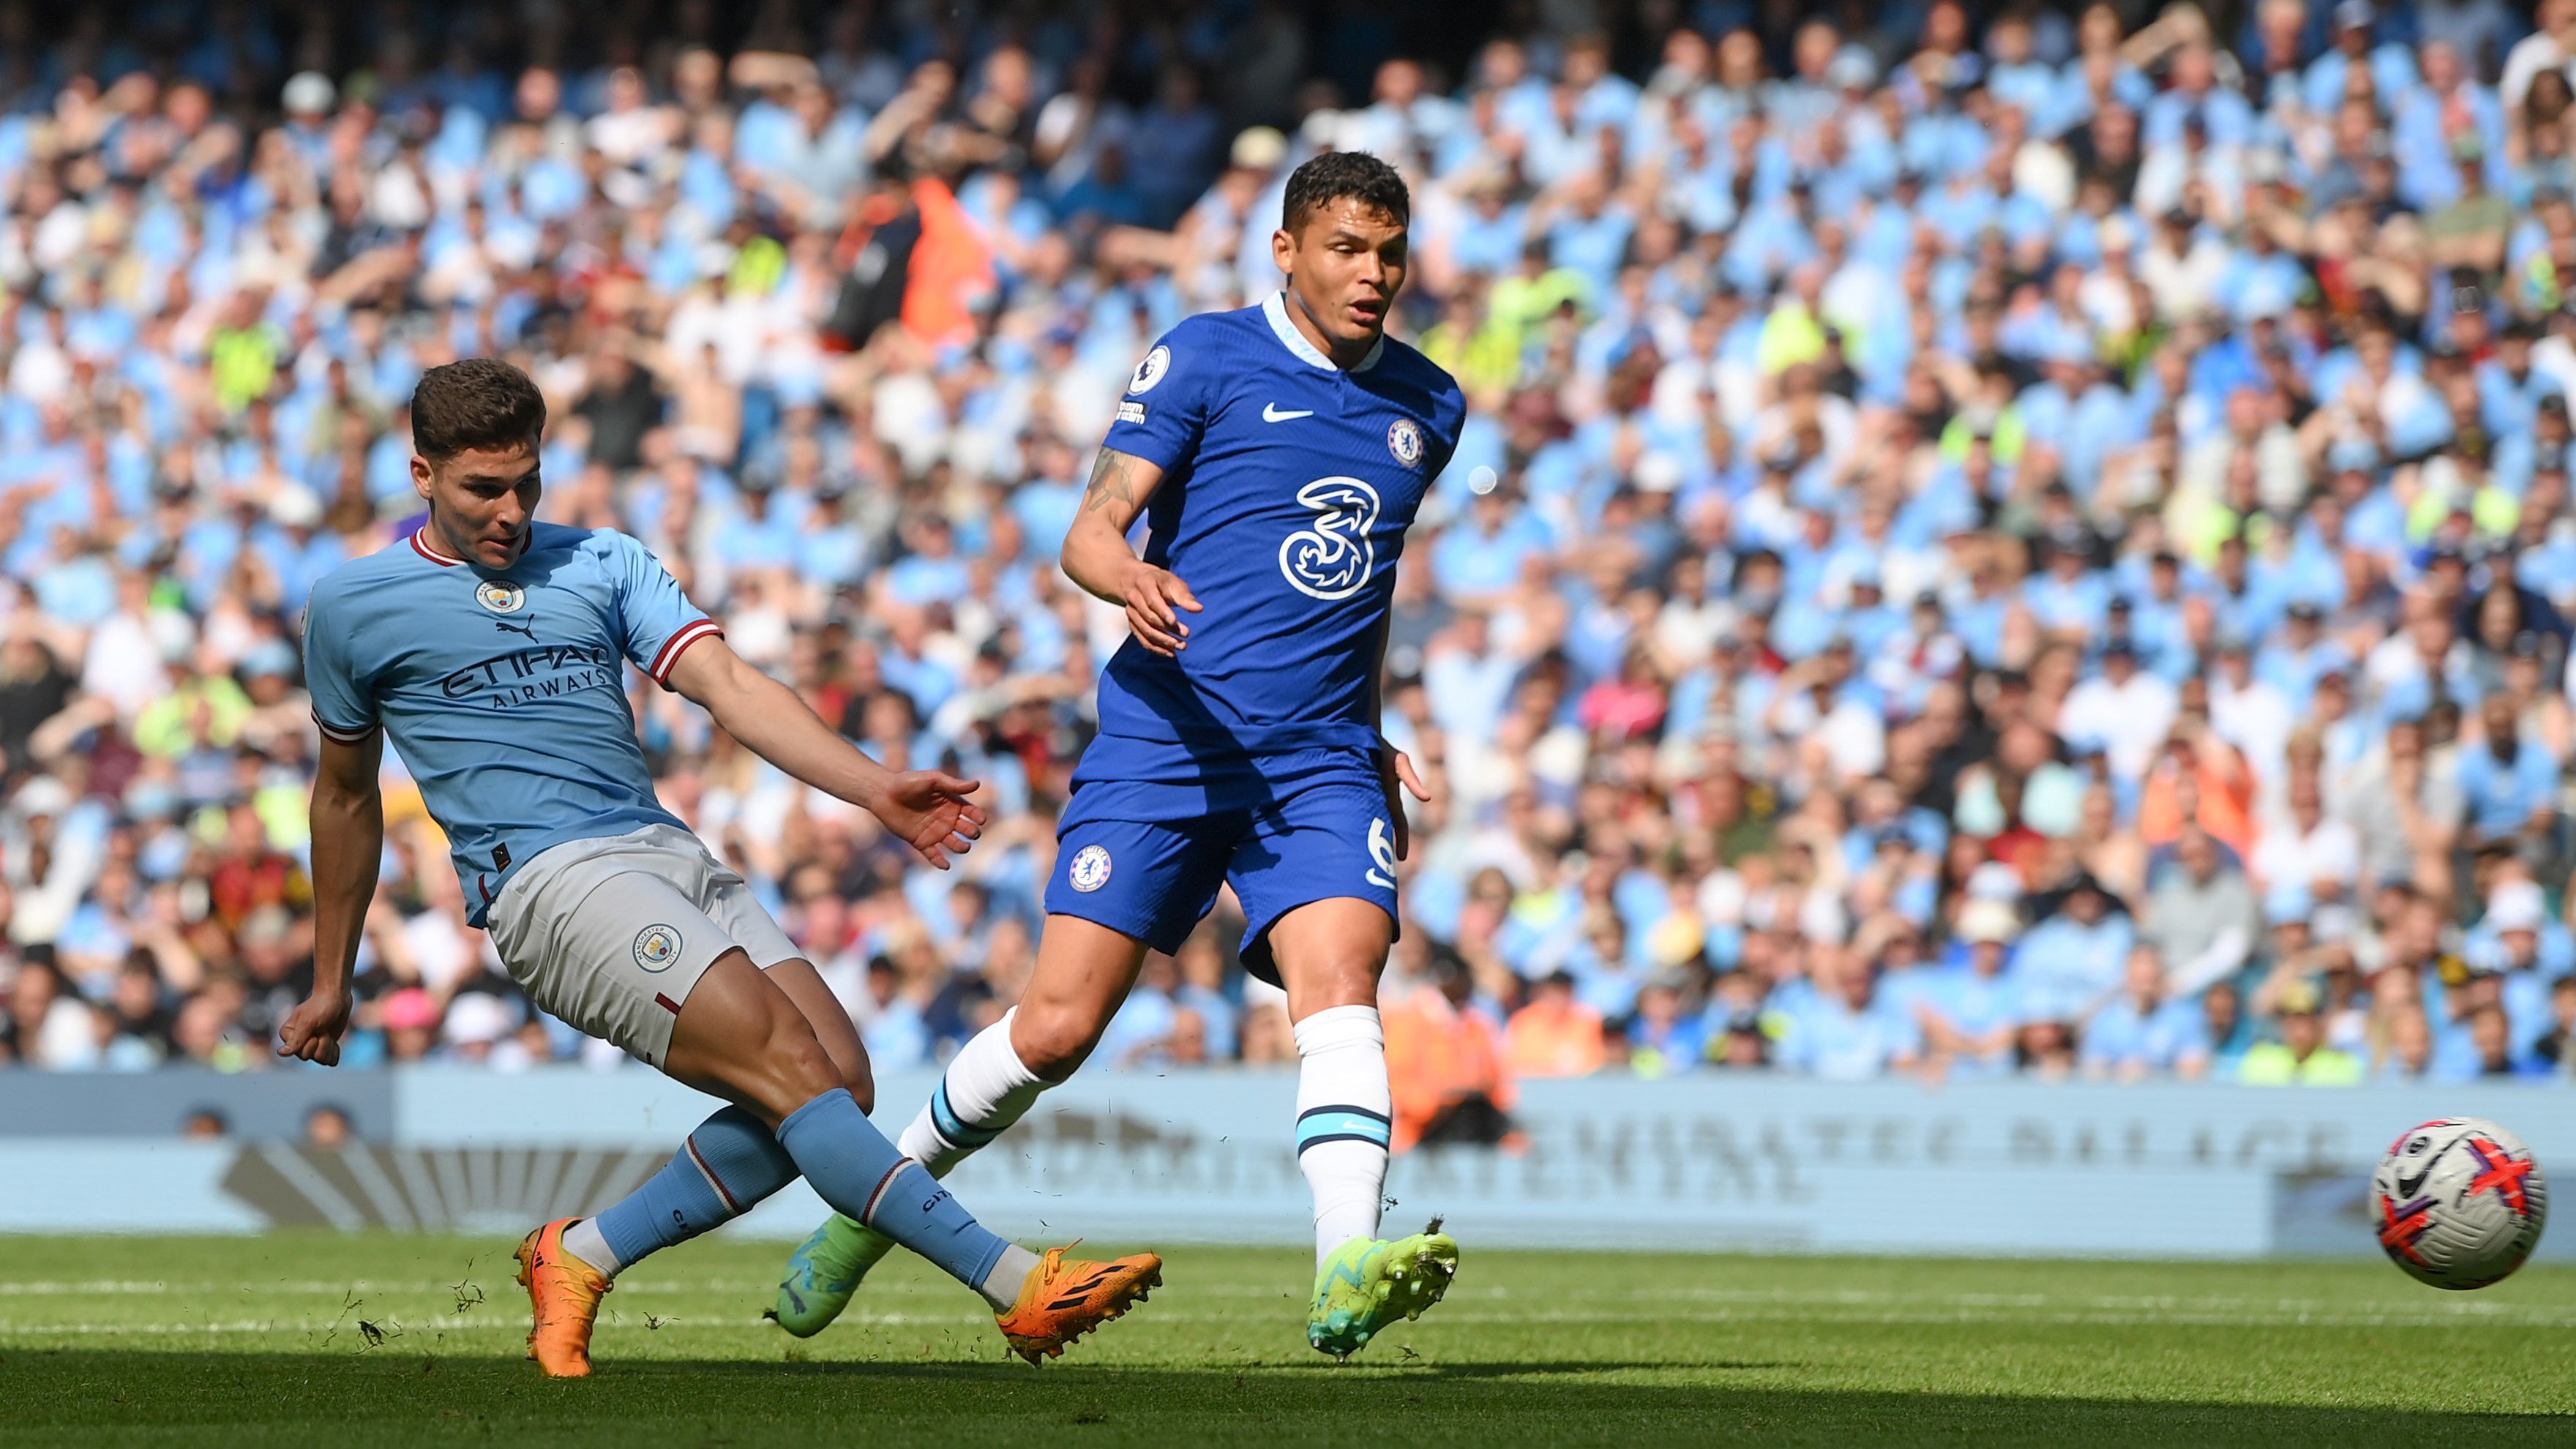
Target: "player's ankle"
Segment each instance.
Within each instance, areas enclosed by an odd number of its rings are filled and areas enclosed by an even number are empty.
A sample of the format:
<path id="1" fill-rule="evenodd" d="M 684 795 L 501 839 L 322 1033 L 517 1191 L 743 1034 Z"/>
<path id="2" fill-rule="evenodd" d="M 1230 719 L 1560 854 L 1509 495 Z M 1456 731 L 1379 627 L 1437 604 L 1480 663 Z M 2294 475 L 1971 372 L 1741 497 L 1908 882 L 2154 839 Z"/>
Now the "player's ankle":
<path id="1" fill-rule="evenodd" d="M 995 1264 L 978 1285 L 979 1290 L 997 1312 L 1007 1313 L 1019 1302 L 1042 1263 L 1038 1255 L 1017 1244 L 1009 1244 Z"/>

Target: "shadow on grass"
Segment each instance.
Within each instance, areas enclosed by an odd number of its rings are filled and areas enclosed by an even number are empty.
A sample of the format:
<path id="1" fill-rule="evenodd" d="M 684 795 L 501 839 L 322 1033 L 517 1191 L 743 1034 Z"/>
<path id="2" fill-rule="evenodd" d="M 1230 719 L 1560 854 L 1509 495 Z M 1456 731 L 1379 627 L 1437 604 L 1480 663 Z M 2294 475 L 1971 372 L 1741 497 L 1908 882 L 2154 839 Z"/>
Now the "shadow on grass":
<path id="1" fill-rule="evenodd" d="M 2347 1445 L 2576 1440 L 2576 1419 L 2554 1416 L 1810 1389 L 1728 1384 L 1731 1373 L 1801 1369 L 1794 1363 L 1631 1364 L 1593 1361 L 1400 1365 L 1340 1371 L 1327 1364 L 1191 1370 L 939 1361 L 759 1362 L 736 1359 L 625 1359 L 584 1382 L 548 1382 L 515 1358 L 428 1355 L 393 1344 L 365 1354 L 203 1353 L 0 1347 L 0 1445 L 329 1443 L 338 1449 L 429 1443 L 596 1445 L 616 1449 L 676 1446 L 982 1444 L 1262 1442 L 1461 1444 L 1493 1449 L 1526 1443 L 2037 1444 Z"/>

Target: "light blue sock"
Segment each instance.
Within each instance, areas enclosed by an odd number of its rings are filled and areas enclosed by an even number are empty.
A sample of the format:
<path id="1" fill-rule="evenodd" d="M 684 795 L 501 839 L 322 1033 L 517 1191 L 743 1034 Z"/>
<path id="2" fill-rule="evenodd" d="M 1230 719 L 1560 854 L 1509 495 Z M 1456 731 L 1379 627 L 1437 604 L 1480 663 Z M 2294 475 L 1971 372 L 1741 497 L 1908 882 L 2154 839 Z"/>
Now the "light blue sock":
<path id="1" fill-rule="evenodd" d="M 566 1248 L 609 1275 L 660 1249 L 688 1240 L 734 1217 L 796 1178 L 799 1172 L 792 1158 L 754 1114 L 730 1105 L 702 1122 L 663 1169 L 620 1202 L 566 1233 Z"/>
<path id="2" fill-rule="evenodd" d="M 837 1211 L 870 1226 L 931 1261 L 1002 1308 L 1010 1306 L 1026 1273 L 1020 1260 L 1035 1261 L 1028 1253 L 981 1226 L 921 1165 L 904 1155 L 872 1125 L 846 1089 L 836 1089 L 805 1104 L 783 1121 L 775 1137 L 819 1195 Z"/>

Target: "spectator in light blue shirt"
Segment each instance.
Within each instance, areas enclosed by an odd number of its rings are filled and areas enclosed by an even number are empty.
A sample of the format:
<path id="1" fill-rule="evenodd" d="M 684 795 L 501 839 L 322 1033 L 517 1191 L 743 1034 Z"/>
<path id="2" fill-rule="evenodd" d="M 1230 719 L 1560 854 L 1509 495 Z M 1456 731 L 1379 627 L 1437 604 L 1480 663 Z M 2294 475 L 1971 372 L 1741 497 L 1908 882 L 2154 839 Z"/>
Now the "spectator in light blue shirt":
<path id="1" fill-rule="evenodd" d="M 2058 78 L 2055 70 L 2035 56 L 2031 21 L 2017 12 L 1998 15 L 1988 29 L 1985 42 L 1990 64 L 1985 76 L 1986 88 L 1995 99 L 2018 108 L 2037 125 L 2046 126 L 2054 119 Z"/>
<path id="2" fill-rule="evenodd" d="M 2562 483 L 2570 459 L 2572 431 L 2566 396 L 2558 392 L 2543 392 L 2530 401 L 2529 416 L 2519 428 L 2498 429 L 2494 421 L 2488 421 L 2489 432 L 2497 437 L 2490 470 L 2496 483 L 2525 504 L 2526 517 L 2539 502 L 2530 497 L 2535 480 L 2544 473 L 2552 474 Z M 2555 513 L 2544 509 L 2539 516 L 2543 523 L 2556 522 Z"/>
<path id="3" fill-rule="evenodd" d="M 2287 628 L 2279 638 L 2256 651 L 2255 676 L 2281 692 L 2303 719 L 2309 717 L 2310 703 L 2320 680 L 2330 672 L 2348 677 L 2356 664 L 2347 648 L 2323 632 L 2323 610 L 2315 602 L 2303 600 L 2292 603 L 2286 612 Z"/>
<path id="4" fill-rule="evenodd" d="M 2443 1033 L 2432 1068 L 2436 1080 L 2452 1082 L 2490 1081 L 2547 1076 L 2551 1070 L 2550 1063 L 2515 1048 L 2513 1026 L 2503 1006 L 2486 1002 L 2470 1009 L 2462 1020 Z"/>
<path id="5" fill-rule="evenodd" d="M 2212 48 L 2204 41 L 2193 40 L 2177 48 L 2171 61 L 2169 87 L 2149 102 L 2144 115 L 2143 140 L 2151 148 L 2181 144 L 2186 123 L 2195 120 L 2203 124 L 2212 147 L 2240 148 L 2253 139 L 2254 113 L 2242 94 L 2220 85 Z"/>
<path id="6" fill-rule="evenodd" d="M 2477 366 L 2475 374 L 2480 401 L 2481 421 L 2491 436 L 2500 439 L 2527 435 L 2535 425 L 2543 400 L 2559 398 L 2560 422 L 2564 423 L 2564 389 L 2557 375 L 2534 368 L 2533 345 L 2543 334 L 2539 323 L 2517 318 L 2501 329 L 2495 355 Z M 2557 434 L 2563 440 L 2565 433 L 2562 427 Z M 2519 480 L 2513 486 L 2519 492 Z"/>
<path id="7" fill-rule="evenodd" d="M 116 605 L 115 575 L 104 559 L 87 549 L 77 528 L 65 523 L 56 528 L 51 560 L 32 579 L 36 605 L 46 616 L 85 629 L 107 616 Z"/>
<path id="8" fill-rule="evenodd" d="M 2150 946 L 2138 945 L 2128 955 L 2124 988 L 2090 1017 L 2082 1030 L 2081 1063 L 2085 1076 L 2127 1082 L 2161 1074 L 2197 1080 L 2208 1072 L 2211 1050 L 2205 1013 L 2197 1003 L 2168 995 L 2162 960 Z"/>
<path id="9" fill-rule="evenodd" d="M 807 217 L 826 215 L 867 178 L 866 116 L 841 107 L 827 87 L 811 81 L 795 89 L 792 120 L 777 129 L 774 140 L 777 150 L 770 169 L 787 190 L 791 205 Z"/>
<path id="10" fill-rule="evenodd" d="M 1501 723 L 1520 673 L 1521 661 L 1493 643 L 1490 621 L 1482 612 L 1466 611 L 1426 648 L 1423 675 L 1432 715 L 1444 731 L 1466 738 L 1483 739 Z"/>
<path id="11" fill-rule="evenodd" d="M 1155 952 L 1144 964 L 1135 987 L 1103 1033 L 1094 1055 L 1103 1065 L 1124 1069 L 1151 1063 L 1173 1037 L 1181 1008 L 1172 995 L 1179 982 L 1173 958 Z"/>
<path id="12" fill-rule="evenodd" d="M 1177 1009 L 1197 1013 L 1207 1056 L 1221 1060 L 1236 1056 L 1241 1009 L 1223 989 L 1226 963 L 1211 933 L 1204 930 L 1194 935 L 1175 958 L 1179 981 L 1171 994 Z"/>
<path id="13" fill-rule="evenodd" d="M 754 473 L 745 475 L 744 484 L 717 523 L 714 540 L 716 552 L 727 569 L 786 569 L 797 557 L 800 529 L 776 495 L 776 477 Z"/>
<path id="14" fill-rule="evenodd" d="M 2383 98 L 2399 96 L 2413 87 L 2418 74 L 2412 51 L 2396 43 L 2373 45 L 2373 29 L 2377 16 L 2371 0 L 2342 0 L 2333 9 L 2334 48 L 2312 61 L 2300 81 L 2300 99 L 2311 113 L 2331 116 L 2346 97 L 2350 68 L 2361 64 L 2371 72 L 2376 93 Z"/>
<path id="15" fill-rule="evenodd" d="M 1857 954 L 1836 953 L 1825 958 L 1818 969 L 1829 978 L 1790 1017 L 1775 1059 L 1780 1065 L 1830 1080 L 1859 1080 L 1881 1076 L 1912 1064 L 1921 1053 L 1924 1039 L 1915 1024 L 1877 1000 L 1873 967 Z"/>
<path id="16" fill-rule="evenodd" d="M 2071 886 L 2060 909 L 2023 936 L 2015 953 L 2015 972 L 2034 1011 L 2060 1021 L 2078 1021 L 2117 989 L 2137 931 L 2126 911 L 2113 912 L 2111 898 L 2090 875 L 2079 875 Z"/>
<path id="17" fill-rule="evenodd" d="M 846 509 L 847 480 L 828 474 L 817 480 L 813 507 L 796 542 L 796 569 L 801 578 L 835 588 L 860 582 L 869 565 L 868 536 L 850 521 Z"/>
<path id="18" fill-rule="evenodd" d="M 2078 636 L 2098 636 L 2104 628 L 2111 599 L 2111 584 L 2107 575 L 2090 568 L 2090 560 L 2079 550 L 2061 547 L 2052 551 L 2047 571 L 2023 583 L 2023 603 L 2043 630 Z M 2051 483 L 2052 497 L 2062 498 L 2066 492 L 2062 484 Z"/>
<path id="19" fill-rule="evenodd" d="M 1940 969 L 1922 990 L 1918 1014 L 1929 1049 L 1948 1056 L 1956 1073 L 1967 1076 L 1999 1075 L 2012 1069 L 2014 1041 L 2026 1016 L 2019 983 L 2010 972 L 2012 945 L 2019 928 L 2013 907 L 2000 899 L 1976 899 L 1963 908 L 1957 932 L 1970 951 L 1967 962 Z"/>
<path id="20" fill-rule="evenodd" d="M 1430 561 L 1437 585 L 1445 595 L 1474 599 L 1495 596 L 1518 585 L 1527 559 L 1548 550 L 1545 526 L 1497 490 L 1477 498 L 1463 527 L 1448 528 L 1434 547 Z"/>
<path id="21" fill-rule="evenodd" d="M 2458 782 L 2466 807 L 2469 845 L 2520 843 L 2523 849 L 2544 857 L 2553 852 L 2553 837 L 2558 827 L 2557 797 L 2558 764 L 2543 741 L 2522 737 L 2515 701 L 2501 691 L 2489 694 L 2479 708 L 2486 738 L 2462 747 Z"/>
<path id="22" fill-rule="evenodd" d="M 1635 218 L 1625 205 L 1611 197 L 1605 180 L 1597 170 L 1585 170 L 1572 179 L 1568 208 L 1554 218 L 1545 233 L 1551 266 L 1570 269 L 1584 276 L 1596 297 L 1609 294 L 1635 227 Z"/>
<path id="23" fill-rule="evenodd" d="M 901 603 L 917 607 L 938 603 L 954 603 L 967 594 L 972 577 L 966 561 L 958 555 L 953 527 L 943 514 L 924 514 L 907 532 L 906 542 L 912 551 L 888 570 L 883 578 L 890 597 Z"/>
<path id="24" fill-rule="evenodd" d="M 1469 205 L 1450 221 L 1449 249 L 1452 263 L 1463 270 L 1489 276 L 1507 275 L 1517 267 L 1527 229 L 1527 206 L 1509 201 L 1509 189 L 1499 174 L 1473 188 L 1468 196 Z"/>
<path id="25" fill-rule="evenodd" d="M 901 979 L 893 961 L 883 955 L 870 959 L 867 968 L 868 1009 L 862 1012 L 861 1034 L 871 1065 L 886 1071 L 911 1070 L 931 1064 L 929 1031 L 919 1007 L 901 993 Z"/>

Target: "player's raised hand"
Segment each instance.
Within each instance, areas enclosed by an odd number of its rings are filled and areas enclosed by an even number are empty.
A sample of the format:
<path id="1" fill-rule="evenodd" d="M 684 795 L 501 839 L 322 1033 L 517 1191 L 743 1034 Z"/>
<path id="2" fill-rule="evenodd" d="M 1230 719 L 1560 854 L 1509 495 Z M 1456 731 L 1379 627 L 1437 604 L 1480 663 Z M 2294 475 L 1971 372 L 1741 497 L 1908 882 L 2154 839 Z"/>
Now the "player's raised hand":
<path id="1" fill-rule="evenodd" d="M 1417 800 L 1428 803 L 1432 797 L 1407 754 L 1387 744 L 1381 751 L 1381 772 L 1393 828 L 1396 858 L 1401 861 L 1409 857 L 1409 825 L 1397 789 L 1398 783 Z"/>
<path id="2" fill-rule="evenodd" d="M 925 862 L 938 869 L 949 869 L 949 857 L 965 854 L 980 835 L 986 820 L 985 811 L 968 797 L 981 787 L 979 783 L 934 770 L 897 773 L 888 779 L 883 799 L 868 806 L 894 834 L 905 840 Z"/>
<path id="3" fill-rule="evenodd" d="M 349 1025 L 352 1003 L 346 990 L 318 990 L 295 1008 L 280 1029 L 276 1052 L 281 1057 L 336 1066 L 341 1058 L 341 1040 Z"/>
<path id="4" fill-rule="evenodd" d="M 1134 634 L 1149 650 L 1165 657 L 1174 657 L 1186 646 L 1189 630 L 1177 611 L 1202 612 L 1203 608 L 1188 585 L 1170 571 L 1139 563 L 1129 575 L 1124 591 L 1125 614 Z"/>

